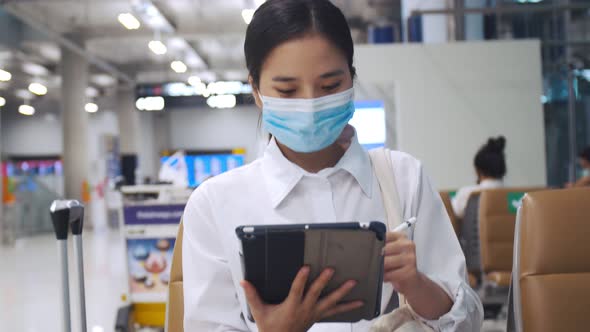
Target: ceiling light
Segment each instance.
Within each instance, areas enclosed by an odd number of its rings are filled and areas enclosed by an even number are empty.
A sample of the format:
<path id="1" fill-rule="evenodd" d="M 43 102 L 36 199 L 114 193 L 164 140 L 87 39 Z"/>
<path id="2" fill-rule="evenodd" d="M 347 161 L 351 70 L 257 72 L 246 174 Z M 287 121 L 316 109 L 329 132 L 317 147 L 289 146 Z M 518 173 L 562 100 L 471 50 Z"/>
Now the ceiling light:
<path id="1" fill-rule="evenodd" d="M 123 13 L 118 15 L 118 19 L 121 24 L 126 28 L 129 30 L 134 30 L 138 29 L 141 25 L 139 21 L 135 16 L 130 13 Z"/>
<path id="2" fill-rule="evenodd" d="M 40 83 L 34 82 L 29 85 L 28 90 L 33 93 L 40 96 L 47 94 L 47 87 Z"/>
<path id="3" fill-rule="evenodd" d="M 254 9 L 245 9 L 243 10 L 242 11 L 242 15 L 243 19 L 246 24 L 250 24 L 254 15 L 255 11 Z"/>
<path id="4" fill-rule="evenodd" d="M 148 46 L 152 52 L 158 55 L 163 55 L 167 53 L 167 49 L 166 45 L 159 40 L 153 40 L 148 43 Z"/>
<path id="5" fill-rule="evenodd" d="M 6 105 L 6 101 L 5 98 L 1 97 L 0 98 L 0 107 L 4 106 Z"/>
<path id="6" fill-rule="evenodd" d="M 233 108 L 235 107 L 237 103 L 236 98 L 234 95 L 215 95 L 217 96 L 212 96 L 207 99 L 207 103 L 210 107 L 223 109 L 224 108 Z"/>
<path id="7" fill-rule="evenodd" d="M 95 98 L 99 95 L 99 91 L 95 88 L 91 86 L 88 86 L 85 91 L 86 98 L 87 97 L 91 98 Z"/>
<path id="8" fill-rule="evenodd" d="M 136 108 L 143 111 L 160 111 L 164 109 L 165 105 L 165 101 L 163 97 L 158 96 L 156 97 L 146 97 L 138 98 L 136 101 Z"/>
<path id="9" fill-rule="evenodd" d="M 180 73 L 184 73 L 187 71 L 187 67 L 182 61 L 176 60 L 171 63 L 171 67 L 175 72 Z"/>
<path id="10" fill-rule="evenodd" d="M 99 108 L 97 104 L 90 102 L 85 105 L 85 111 L 89 113 L 95 113 L 97 112 Z"/>
<path id="11" fill-rule="evenodd" d="M 46 58 L 55 62 L 59 62 L 61 54 L 60 48 L 54 44 L 48 43 L 44 43 L 39 46 L 39 51 L 42 56 Z"/>
<path id="12" fill-rule="evenodd" d="M 18 109 L 19 113 L 23 114 L 24 115 L 31 116 L 35 114 L 35 110 L 32 106 L 25 104 L 21 105 L 20 105 Z"/>
<path id="13" fill-rule="evenodd" d="M 24 72 L 32 76 L 37 76 L 35 77 L 41 76 L 45 76 L 49 74 L 49 71 L 44 66 L 34 63 L 30 62 L 26 62 L 21 65 L 23 72 Z"/>
<path id="14" fill-rule="evenodd" d="M 116 83 L 116 79 L 111 76 L 107 74 L 97 74 L 92 76 L 91 81 L 97 85 L 101 86 L 102 87 L 107 87 L 115 84 Z"/>
<path id="15" fill-rule="evenodd" d="M 193 86 L 197 86 L 201 84 L 202 83 L 201 79 L 197 76 L 192 76 L 188 78 L 188 83 Z"/>
<path id="16" fill-rule="evenodd" d="M 5 81 L 10 81 L 12 77 L 11 73 L 7 71 L 0 69 L 0 81 L 7 82 Z"/>

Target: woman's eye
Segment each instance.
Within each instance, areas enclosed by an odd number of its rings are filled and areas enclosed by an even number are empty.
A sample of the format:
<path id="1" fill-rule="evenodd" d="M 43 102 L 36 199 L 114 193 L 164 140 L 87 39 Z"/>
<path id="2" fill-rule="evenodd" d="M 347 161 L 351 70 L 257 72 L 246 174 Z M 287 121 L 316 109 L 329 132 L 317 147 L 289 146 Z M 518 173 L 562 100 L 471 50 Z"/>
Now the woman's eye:
<path id="1" fill-rule="evenodd" d="M 285 95 L 290 95 L 294 93 L 295 93 L 296 90 L 294 89 L 290 89 L 286 90 L 276 89 L 280 94 Z"/>
<path id="2" fill-rule="evenodd" d="M 322 87 L 324 90 L 329 91 L 333 90 L 339 87 L 340 87 L 341 83 L 342 82 L 340 82 L 327 86 Z"/>

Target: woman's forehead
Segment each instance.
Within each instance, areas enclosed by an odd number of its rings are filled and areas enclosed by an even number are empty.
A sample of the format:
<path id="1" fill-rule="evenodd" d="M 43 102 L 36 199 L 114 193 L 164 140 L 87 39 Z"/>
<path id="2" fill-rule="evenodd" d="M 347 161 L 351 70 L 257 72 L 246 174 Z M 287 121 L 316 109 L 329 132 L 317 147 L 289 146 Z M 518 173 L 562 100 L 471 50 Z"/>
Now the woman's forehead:
<path id="1" fill-rule="evenodd" d="M 262 68 L 261 75 L 262 79 L 271 79 L 277 75 L 289 77 L 311 76 L 315 77 L 319 77 L 328 73 L 340 70 L 347 68 L 347 62 L 345 57 L 340 50 L 336 47 L 327 39 L 318 34 L 313 34 L 284 42 L 273 49 L 265 60 Z"/>

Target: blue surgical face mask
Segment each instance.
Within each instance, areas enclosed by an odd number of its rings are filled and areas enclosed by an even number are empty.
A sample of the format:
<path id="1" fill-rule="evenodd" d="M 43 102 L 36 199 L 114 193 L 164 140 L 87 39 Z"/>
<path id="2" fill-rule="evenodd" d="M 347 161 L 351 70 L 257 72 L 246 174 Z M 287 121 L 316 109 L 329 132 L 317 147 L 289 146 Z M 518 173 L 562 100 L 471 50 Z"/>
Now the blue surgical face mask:
<path id="1" fill-rule="evenodd" d="M 589 177 L 590 175 L 590 169 L 584 168 L 583 168 L 580 173 L 581 177 Z"/>
<path id="2" fill-rule="evenodd" d="M 263 120 L 264 128 L 275 137 L 278 141 L 294 151 L 302 153 L 316 152 L 329 146 L 336 141 L 352 117 L 355 111 L 353 99 L 354 91 L 352 88 L 343 92 L 314 99 L 295 99 L 260 96 L 263 104 Z"/>

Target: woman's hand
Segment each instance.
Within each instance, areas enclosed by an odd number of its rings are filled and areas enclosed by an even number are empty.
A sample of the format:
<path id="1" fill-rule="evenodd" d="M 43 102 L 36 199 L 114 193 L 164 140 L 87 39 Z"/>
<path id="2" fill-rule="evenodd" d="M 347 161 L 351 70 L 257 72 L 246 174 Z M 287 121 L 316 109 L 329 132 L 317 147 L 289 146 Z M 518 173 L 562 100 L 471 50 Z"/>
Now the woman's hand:
<path id="1" fill-rule="evenodd" d="M 434 320 L 439 318 L 450 311 L 453 304 L 452 300 L 442 288 L 417 270 L 416 249 L 414 242 L 408 239 L 404 233 L 391 232 L 387 234 L 386 244 L 384 248 L 384 281 L 392 283 L 397 291 L 405 296 L 407 301 L 415 312 L 424 318 Z"/>
<path id="2" fill-rule="evenodd" d="M 406 293 L 419 285 L 420 275 L 417 270 L 416 259 L 416 250 L 414 242 L 408 239 L 405 234 L 397 232 L 388 232 L 386 236 L 386 244 L 383 250 L 384 256 L 384 281 L 391 283 L 397 291 L 405 295 Z"/>
<path id="3" fill-rule="evenodd" d="M 300 332 L 307 331 L 314 323 L 325 318 L 341 313 L 347 312 L 360 307 L 364 304 L 360 301 L 356 301 L 342 304 L 338 304 L 352 289 L 356 285 L 356 281 L 348 281 L 335 291 L 320 299 L 320 294 L 333 276 L 334 271 L 330 269 L 325 269 L 313 283 L 304 295 L 305 286 L 309 275 L 309 267 L 303 267 L 298 273 L 293 282 L 288 297 L 279 305 L 270 305 L 263 302 L 253 285 L 246 281 L 241 282 L 253 317 L 260 332 L 288 331 L 293 332 Z"/>

